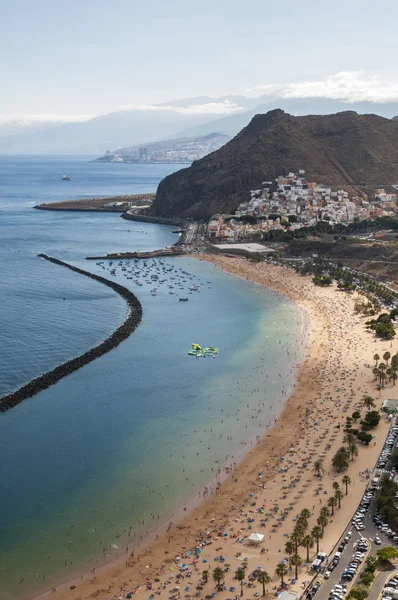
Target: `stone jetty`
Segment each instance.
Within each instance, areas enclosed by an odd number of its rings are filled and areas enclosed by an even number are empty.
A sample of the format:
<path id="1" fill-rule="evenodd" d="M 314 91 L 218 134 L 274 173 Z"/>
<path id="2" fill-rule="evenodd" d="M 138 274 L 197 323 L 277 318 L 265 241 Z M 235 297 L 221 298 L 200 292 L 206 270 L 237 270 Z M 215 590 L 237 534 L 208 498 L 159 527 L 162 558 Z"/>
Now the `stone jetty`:
<path id="1" fill-rule="evenodd" d="M 92 348 L 86 352 L 58 366 L 44 374 L 32 380 L 15 391 L 7 395 L 0 398 L 0 412 L 4 412 L 15 406 L 24 400 L 51 386 L 64 377 L 79 369 L 118 346 L 123 341 L 136 329 L 142 319 L 142 307 L 140 302 L 132 292 L 119 284 L 44 254 L 38 254 L 39 257 L 52 263 L 69 269 L 75 272 L 86 276 L 107 286 L 112 289 L 117 293 L 126 301 L 128 308 L 128 313 L 124 321 L 111 335 L 98 345 Z"/>

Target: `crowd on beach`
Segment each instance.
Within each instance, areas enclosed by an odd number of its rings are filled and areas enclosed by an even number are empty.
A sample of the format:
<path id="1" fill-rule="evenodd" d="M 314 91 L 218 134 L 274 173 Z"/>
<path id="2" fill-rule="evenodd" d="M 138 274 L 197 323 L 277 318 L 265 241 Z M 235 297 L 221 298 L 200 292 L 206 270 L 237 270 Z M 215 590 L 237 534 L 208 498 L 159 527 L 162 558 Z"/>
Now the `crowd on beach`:
<path id="1" fill-rule="evenodd" d="M 241 591 L 235 572 L 242 566 L 245 573 L 243 588 L 246 599 L 263 595 L 260 573 L 266 571 L 272 580 L 264 587 L 269 595 L 280 588 L 281 578 L 275 572 L 279 563 L 289 559 L 285 548 L 300 512 L 304 509 L 309 511 L 309 527 L 315 526 L 321 508 L 327 506 L 337 481 L 340 485 L 343 477 L 332 468 L 332 457 L 343 441 L 343 425 L 354 410 L 363 411 L 362 396 L 375 393 L 371 366 L 375 349 L 381 354 L 396 345 L 392 342 L 376 342 L 372 333 L 365 330 L 361 317 L 353 312 L 353 295 L 314 286 L 310 278 L 298 275 L 287 268 L 220 256 L 205 257 L 218 267 L 266 286 L 288 296 L 302 307 L 310 322 L 308 340 L 305 335 L 296 340 L 296 352 L 305 347 L 304 358 L 298 372 L 296 386 L 285 402 L 281 418 L 272 415 L 262 426 L 267 435 L 257 437 L 243 461 L 219 469 L 213 484 L 200 493 L 201 504 L 177 522 L 168 524 L 166 531 L 159 531 L 149 544 L 132 547 L 127 545 L 116 563 L 94 570 L 68 585 L 53 590 L 54 596 L 81 600 L 91 597 L 104 599 L 123 598 L 138 594 L 146 598 L 162 597 L 171 600 L 214 597 L 237 598 Z M 359 456 L 352 461 L 347 472 L 351 482 L 340 508 L 331 515 L 319 547 L 329 553 L 350 517 L 366 485 L 368 466 L 374 464 L 388 428 L 387 422 L 381 422 L 369 447 L 361 447 Z M 303 561 L 296 580 L 294 570 L 289 568 L 284 583 L 299 593 L 311 577 L 304 549 L 300 549 Z M 264 536 L 263 541 L 255 545 L 248 541 L 254 531 Z M 315 460 L 322 460 L 324 473 L 314 474 Z M 212 574 L 218 566 L 222 571 L 221 581 L 216 582 Z M 380 404 L 387 390 L 376 399 Z M 311 548 L 311 562 L 317 549 Z"/>

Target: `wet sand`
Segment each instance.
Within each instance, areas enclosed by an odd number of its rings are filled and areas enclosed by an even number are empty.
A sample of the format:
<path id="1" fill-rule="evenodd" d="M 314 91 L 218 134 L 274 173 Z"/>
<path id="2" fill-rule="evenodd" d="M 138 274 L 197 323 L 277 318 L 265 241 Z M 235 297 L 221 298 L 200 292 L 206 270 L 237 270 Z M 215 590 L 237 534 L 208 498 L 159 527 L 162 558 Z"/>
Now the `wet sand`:
<path id="1" fill-rule="evenodd" d="M 313 513 L 309 521 L 310 529 L 315 525 L 319 510 L 331 496 L 333 480 L 341 481 L 341 475 L 336 477 L 331 464 L 332 457 L 343 441 L 343 431 L 338 428 L 353 411 L 361 408 L 361 397 L 369 392 L 380 406 L 383 399 L 393 395 L 390 384 L 380 395 L 374 389 L 372 371 L 365 364 L 372 365 L 375 352 L 381 355 L 386 351 L 397 352 L 397 343 L 375 341 L 373 335 L 365 330 L 362 319 L 352 312 L 356 296 L 314 286 L 310 278 L 297 275 L 291 269 L 220 256 L 202 257 L 228 272 L 266 286 L 289 297 L 301 307 L 309 317 L 308 343 L 304 336 L 296 341 L 297 349 L 306 345 L 303 361 L 298 371 L 296 386 L 286 402 L 281 416 L 229 474 L 222 470 L 219 475 L 227 478 L 221 485 L 217 483 L 196 498 L 196 508 L 175 514 L 166 531 L 155 533 L 142 548 L 123 547 L 117 560 L 101 567 L 94 565 L 91 572 L 60 586 L 50 594 L 56 599 L 119 598 L 134 590 L 145 599 L 152 594 L 163 598 L 195 596 L 198 583 L 202 583 L 202 569 L 210 570 L 210 578 L 200 593 L 203 598 L 214 591 L 214 582 L 211 577 L 212 570 L 221 564 L 215 559 L 222 554 L 231 568 L 225 576 L 225 587 L 236 586 L 236 592 L 222 592 L 217 595 L 227 598 L 240 590 L 233 576 L 243 558 L 247 558 L 248 574 L 260 565 L 272 576 L 272 582 L 267 586 L 270 591 L 279 581 L 274 572 L 276 564 L 285 557 L 284 546 L 293 529 L 295 516 L 305 507 Z M 369 447 L 360 446 L 360 454 L 351 464 L 347 473 L 352 481 L 339 509 L 331 519 L 320 545 L 324 552 L 330 551 L 353 512 L 366 485 L 362 472 L 368 467 L 373 467 L 388 430 L 388 424 L 383 420 L 375 431 L 376 439 Z M 245 540 L 253 531 L 265 535 L 263 544 L 258 548 L 249 547 Z M 321 480 L 313 474 L 313 461 L 319 458 L 323 459 L 325 474 Z M 306 568 L 301 567 L 298 581 L 292 588 L 299 591 L 303 582 L 310 580 Z M 246 599 L 263 590 L 257 583 L 253 588 L 245 588 Z M 187 552 L 204 543 L 197 561 Z M 306 550 L 300 547 L 300 555 L 305 560 Z M 179 565 L 187 563 L 187 569 L 180 572 Z M 172 592 L 177 583 L 180 589 Z M 294 575 L 290 570 L 287 580 Z"/>

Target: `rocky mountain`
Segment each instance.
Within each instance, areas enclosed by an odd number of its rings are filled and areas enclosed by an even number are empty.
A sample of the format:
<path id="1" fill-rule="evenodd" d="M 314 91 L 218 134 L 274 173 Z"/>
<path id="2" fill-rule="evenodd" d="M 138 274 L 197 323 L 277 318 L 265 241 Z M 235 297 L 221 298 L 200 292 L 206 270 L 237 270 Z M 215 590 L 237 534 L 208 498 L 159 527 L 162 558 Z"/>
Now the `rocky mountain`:
<path id="1" fill-rule="evenodd" d="M 359 115 L 353 110 L 325 116 L 318 115 L 296 117 L 277 109 L 264 114 L 256 115 L 238 135 L 217 151 L 193 163 L 189 168 L 181 170 L 165 178 L 159 185 L 153 209 L 155 215 L 206 218 L 218 212 L 229 213 L 234 211 L 241 202 L 249 200 L 249 191 L 258 187 L 262 182 L 292 171 L 304 169 L 309 180 L 334 186 L 383 185 L 398 183 L 398 121 L 374 115 Z"/>

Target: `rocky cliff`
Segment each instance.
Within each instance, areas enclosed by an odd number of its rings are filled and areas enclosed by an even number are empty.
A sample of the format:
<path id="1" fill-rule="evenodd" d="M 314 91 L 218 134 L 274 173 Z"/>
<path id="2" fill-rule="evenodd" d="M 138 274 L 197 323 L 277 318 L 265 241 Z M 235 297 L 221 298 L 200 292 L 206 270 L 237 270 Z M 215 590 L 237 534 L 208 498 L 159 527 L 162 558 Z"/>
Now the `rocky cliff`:
<path id="1" fill-rule="evenodd" d="M 153 208 L 154 215 L 205 218 L 218 212 L 227 213 L 234 211 L 240 202 L 249 200 L 249 189 L 255 189 L 265 180 L 271 180 L 279 175 L 304 168 L 309 180 L 334 186 L 357 186 L 398 184 L 398 120 L 392 120 L 374 115 L 360 115 L 351 111 L 331 115 L 294 117 L 279 109 L 254 117 L 248 126 L 221 149 L 195 162 L 189 167 L 166 177 L 159 185 Z"/>

